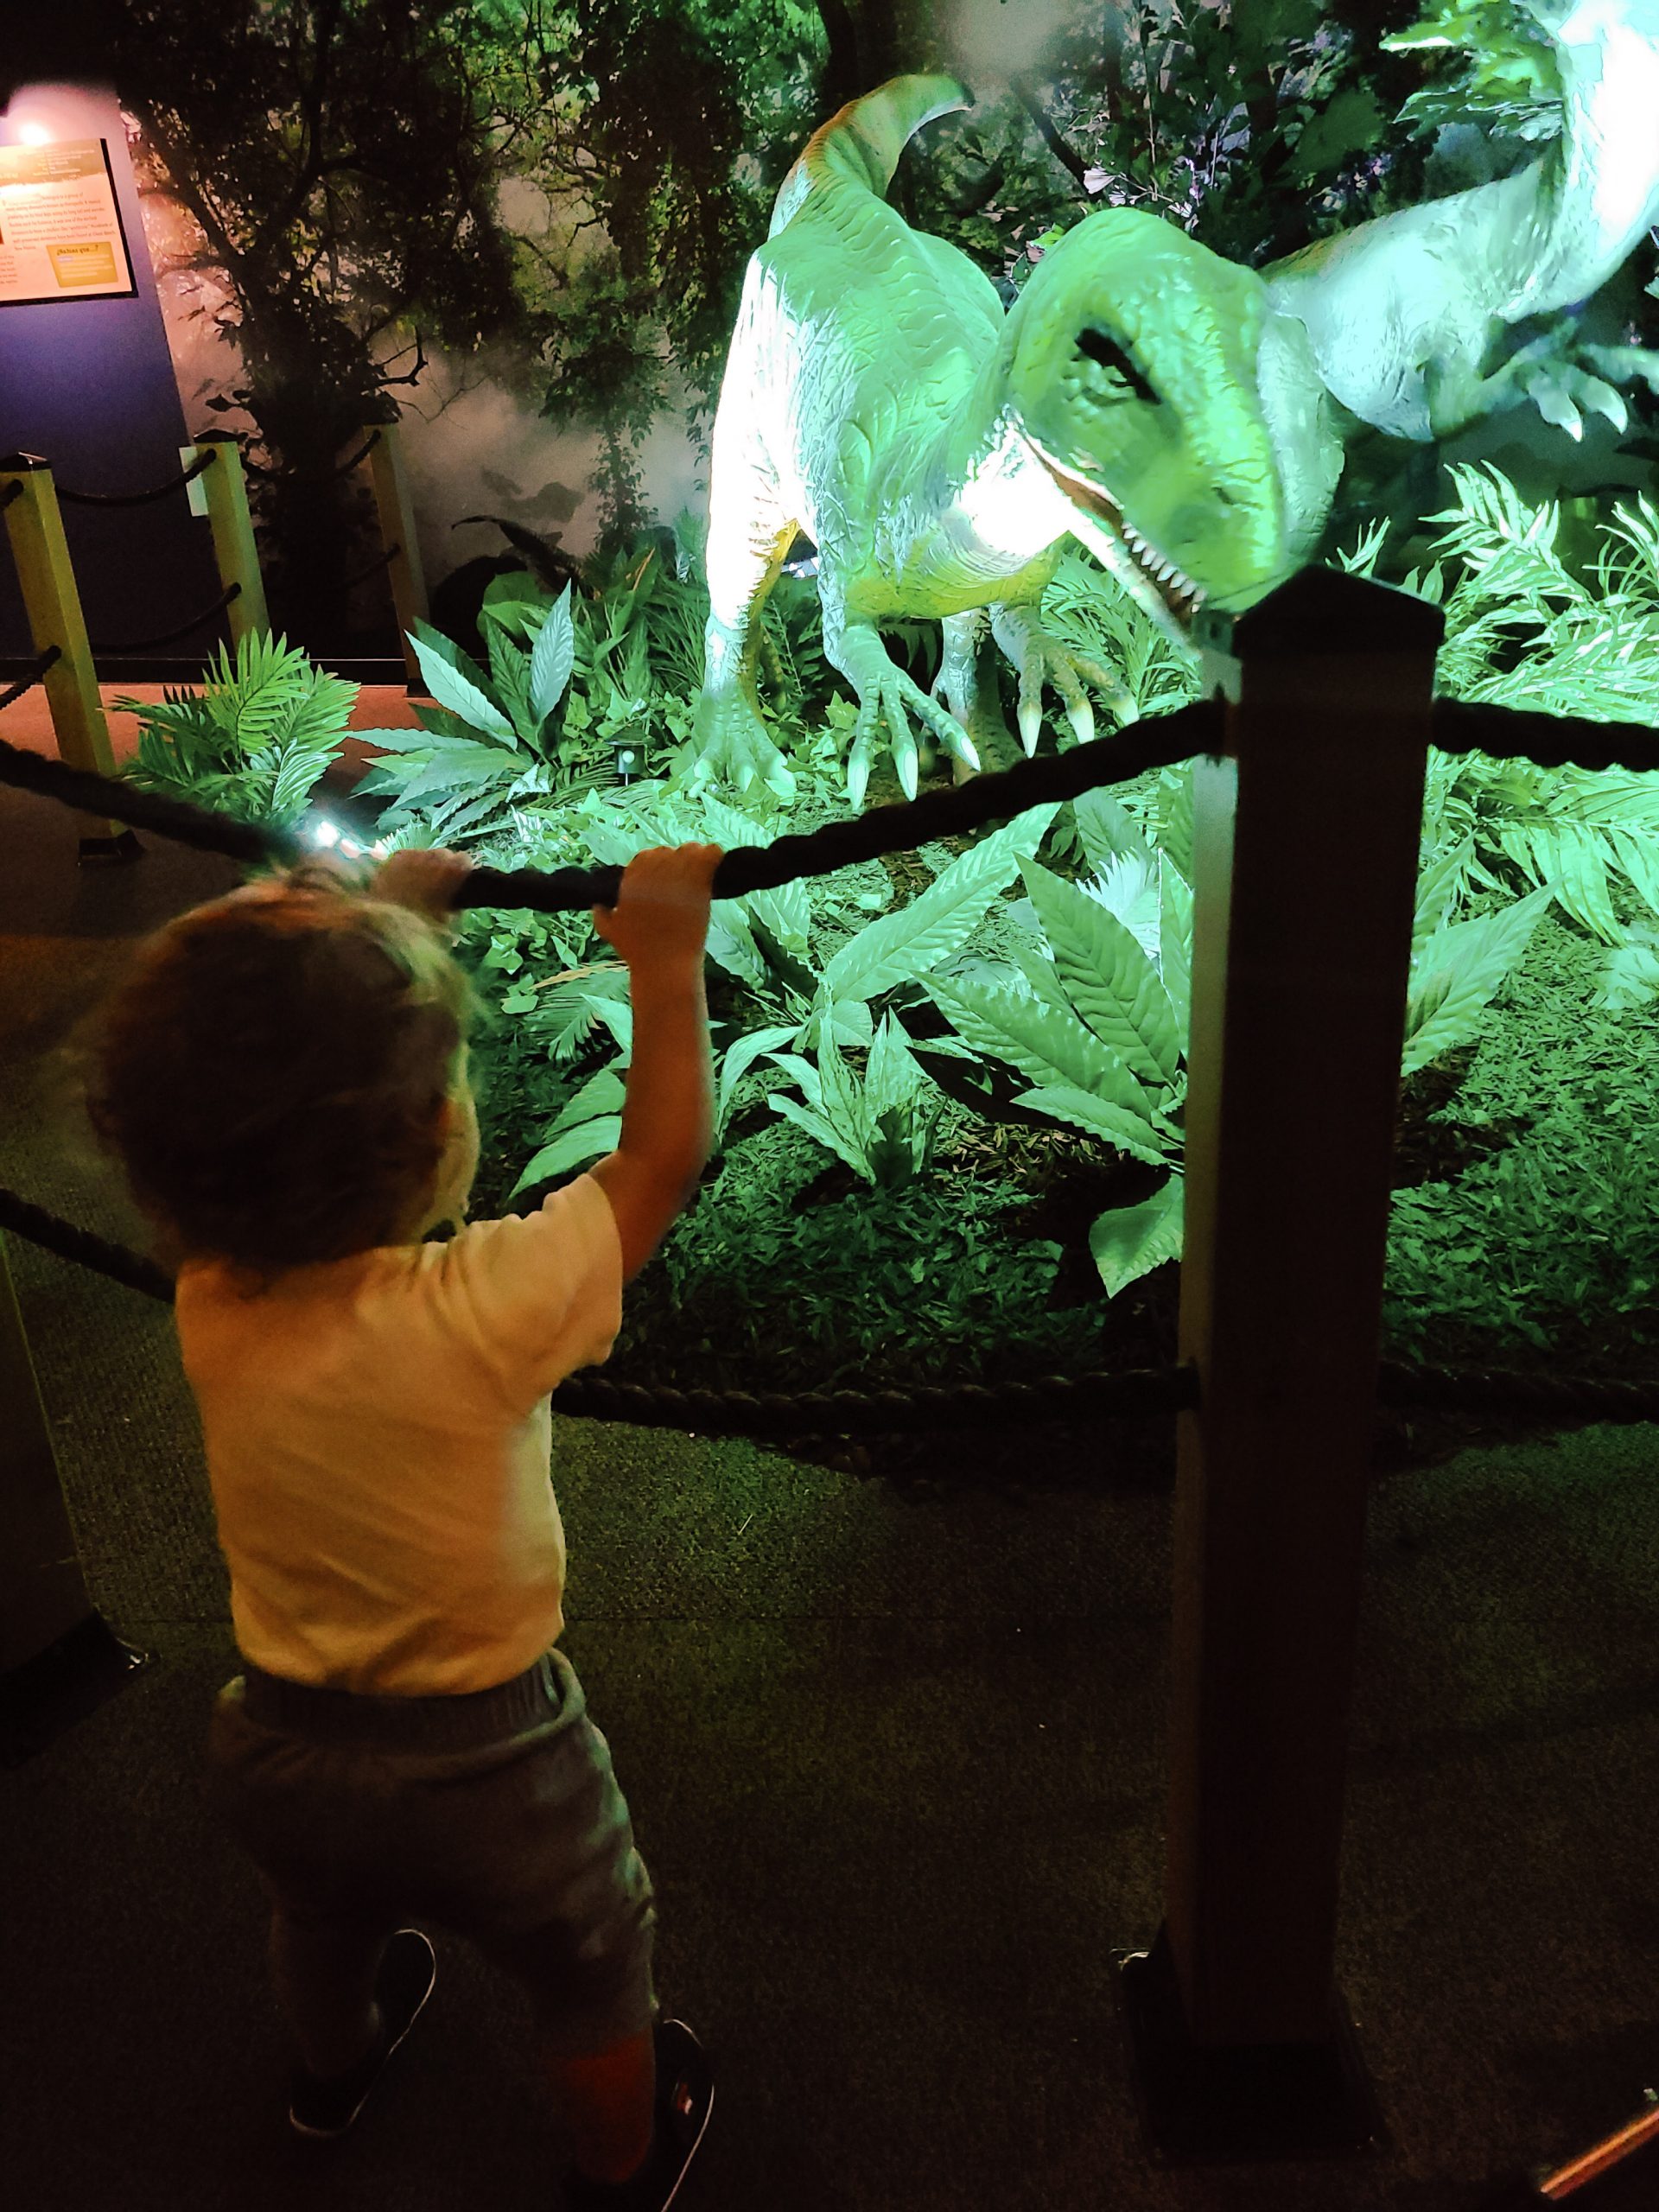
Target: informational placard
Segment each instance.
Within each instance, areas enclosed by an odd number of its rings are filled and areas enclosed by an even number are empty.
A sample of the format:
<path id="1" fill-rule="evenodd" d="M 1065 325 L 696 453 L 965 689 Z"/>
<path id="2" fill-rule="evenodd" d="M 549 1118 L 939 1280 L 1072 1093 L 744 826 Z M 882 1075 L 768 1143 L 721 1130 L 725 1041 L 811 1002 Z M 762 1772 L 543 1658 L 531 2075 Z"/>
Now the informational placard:
<path id="1" fill-rule="evenodd" d="M 0 147 L 0 306 L 134 295 L 136 289 L 105 141 L 94 138 Z"/>

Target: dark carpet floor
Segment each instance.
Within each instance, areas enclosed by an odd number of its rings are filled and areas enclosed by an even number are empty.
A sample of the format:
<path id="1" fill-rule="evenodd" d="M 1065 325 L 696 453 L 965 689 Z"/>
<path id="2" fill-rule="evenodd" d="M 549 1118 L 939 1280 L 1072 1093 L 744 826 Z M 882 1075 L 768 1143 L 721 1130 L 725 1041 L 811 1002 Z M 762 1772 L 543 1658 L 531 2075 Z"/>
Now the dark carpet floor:
<path id="1" fill-rule="evenodd" d="M 1463 2212 L 1500 2176 L 1627 2117 L 1659 2071 L 1659 1489 L 1651 1430 L 1594 1430 L 1390 1475 L 1376 1490 L 1347 1834 L 1340 1974 L 1393 2138 L 1386 2157 L 1326 2165 L 1200 2171 L 1159 2168 L 1139 2139 L 1109 1952 L 1149 1938 L 1160 1917 L 1169 1500 L 1142 1479 L 1114 1486 L 1110 1433 L 1076 1440 L 1102 1484 L 985 1486 L 895 1486 L 734 1445 L 564 1423 L 556 1463 L 573 1554 L 568 1645 L 609 1738 L 662 1897 L 659 1986 L 716 2055 L 720 2101 L 687 2212 Z M 352 2139 L 319 2156 L 281 2123 L 282 2034 L 262 1978 L 260 1904 L 250 1872 L 202 1815 L 198 1757 L 208 1702 L 234 1660 L 194 1421 L 164 1310 L 12 1241 L 10 1249 L 95 1602 L 151 1662 L 124 1691 L 0 1785 L 0 2202 L 20 2212 L 344 2212 L 556 2211 L 559 2127 L 539 2095 L 517 1997 L 442 1935 L 438 1997 Z M 46 804 L 0 793 L 0 1182 L 110 1234 L 134 1225 L 73 1121 L 72 1027 L 144 927 L 227 881 L 227 869 L 157 842 L 130 869 L 76 873 L 70 823 Z"/>

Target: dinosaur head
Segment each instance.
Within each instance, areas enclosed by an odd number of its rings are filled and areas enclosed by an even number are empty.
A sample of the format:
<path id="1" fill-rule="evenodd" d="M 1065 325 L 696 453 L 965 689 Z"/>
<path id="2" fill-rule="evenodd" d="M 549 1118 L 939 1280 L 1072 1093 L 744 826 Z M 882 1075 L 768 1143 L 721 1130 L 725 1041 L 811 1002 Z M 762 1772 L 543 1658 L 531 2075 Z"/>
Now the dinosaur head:
<path id="1" fill-rule="evenodd" d="M 1008 394 L 1020 430 L 1076 511 L 1075 532 L 1166 626 L 1185 626 L 1202 600 L 1245 604 L 1290 566 L 1281 484 L 1257 392 L 1256 352 L 1268 304 L 1262 277 L 1199 245 L 1175 226 L 1143 212 L 1113 209 L 1090 217 L 1067 234 L 1039 264 L 1007 320 Z"/>

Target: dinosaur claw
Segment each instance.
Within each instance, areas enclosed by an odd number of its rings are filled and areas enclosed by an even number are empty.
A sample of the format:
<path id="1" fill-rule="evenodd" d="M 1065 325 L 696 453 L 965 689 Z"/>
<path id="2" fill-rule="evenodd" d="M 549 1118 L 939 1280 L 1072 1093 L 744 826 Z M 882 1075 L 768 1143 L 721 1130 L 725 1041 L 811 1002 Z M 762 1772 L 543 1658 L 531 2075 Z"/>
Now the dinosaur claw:
<path id="1" fill-rule="evenodd" d="M 895 765 L 901 789 L 906 799 L 913 799 L 917 795 L 918 785 L 918 764 L 917 748 L 913 741 L 909 741 L 901 747 L 895 747 Z"/>
<path id="2" fill-rule="evenodd" d="M 862 806 L 866 794 L 871 763 L 868 747 L 855 741 L 849 758 L 847 770 L 847 792 L 849 803 L 855 809 Z"/>
<path id="3" fill-rule="evenodd" d="M 1066 707 L 1066 718 L 1077 742 L 1084 744 L 1092 741 L 1096 733 L 1093 710 L 1086 699 L 1081 697 Z"/>

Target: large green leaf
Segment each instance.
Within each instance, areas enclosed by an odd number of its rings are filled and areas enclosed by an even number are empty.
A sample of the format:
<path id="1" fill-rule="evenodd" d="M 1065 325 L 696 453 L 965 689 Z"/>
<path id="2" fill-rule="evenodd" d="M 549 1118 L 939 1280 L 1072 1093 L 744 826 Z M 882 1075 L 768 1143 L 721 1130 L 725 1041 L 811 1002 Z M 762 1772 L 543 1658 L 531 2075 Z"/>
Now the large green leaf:
<path id="1" fill-rule="evenodd" d="M 1659 915 L 1659 849 L 1651 835 L 1619 826 L 1610 828 L 1606 835 L 1618 862 L 1642 900 L 1655 913 Z"/>
<path id="2" fill-rule="evenodd" d="M 1471 1039 L 1483 1010 L 1524 951 L 1533 929 L 1551 900 L 1552 891 L 1546 887 L 1493 913 L 1453 924 L 1435 933 L 1414 962 L 1408 995 L 1402 1073 L 1409 1073 Z"/>
<path id="3" fill-rule="evenodd" d="M 1046 1085 L 1020 1093 L 1016 1103 L 1030 1109 L 1049 1115 L 1102 1140 L 1148 1164 L 1161 1165 L 1169 1158 L 1169 1147 L 1142 1118 L 1072 1086 Z"/>
<path id="4" fill-rule="evenodd" d="M 925 1079 L 912 1052 L 904 1032 L 890 1015 L 883 1020 L 870 1047 L 865 1077 L 865 1099 L 868 1118 L 874 1122 L 892 1109 L 906 1105 L 924 1086 Z"/>
<path id="5" fill-rule="evenodd" d="M 711 906 L 707 940 L 708 956 L 753 988 L 763 991 L 770 981 L 770 970 L 753 933 L 741 900 L 718 900 Z"/>
<path id="6" fill-rule="evenodd" d="M 620 1112 L 626 1096 L 624 1079 L 614 1067 L 606 1067 L 591 1077 L 576 1091 L 549 1128 L 546 1134 L 550 1137 L 597 1116 Z"/>
<path id="7" fill-rule="evenodd" d="M 738 1037 L 727 1050 L 721 1063 L 716 1095 L 716 1126 L 722 1133 L 734 1105 L 739 1084 L 757 1060 L 791 1041 L 797 1033 L 793 1027 L 779 1026 L 746 1032 Z"/>
<path id="8" fill-rule="evenodd" d="M 819 1001 L 868 999 L 906 981 L 922 978 L 959 950 L 987 912 L 995 897 L 1011 882 L 1022 860 L 1035 851 L 1058 809 L 1051 804 L 1030 810 L 988 836 L 950 864 L 925 892 L 904 908 L 874 920 L 836 951 L 823 970 Z"/>
<path id="9" fill-rule="evenodd" d="M 1084 793 L 1073 803 L 1075 817 L 1083 847 L 1090 870 L 1097 874 L 1105 870 L 1119 855 L 1134 855 L 1151 861 L 1151 849 L 1138 823 L 1109 791 L 1097 790 Z"/>
<path id="10" fill-rule="evenodd" d="M 585 1161 L 604 1156 L 615 1149 L 620 1136 L 621 1122 L 619 1116 L 607 1116 L 573 1127 L 536 1152 L 513 1186 L 512 1196 L 535 1184 L 562 1175 Z"/>
<path id="11" fill-rule="evenodd" d="M 1097 1218 L 1090 1232 L 1090 1249 L 1109 1295 L 1113 1296 L 1164 1262 L 1180 1258 L 1184 1235 L 1184 1178 L 1177 1172 L 1152 1198 L 1137 1205 L 1108 1211 Z"/>
<path id="12" fill-rule="evenodd" d="M 1029 861 L 1021 866 L 1026 883 L 1053 952 L 1059 977 L 1077 1014 L 1140 1079 L 1162 1086 L 1174 1084 L 1179 1067 L 1180 1039 L 1170 997 L 1151 962 L 1129 931 L 1088 894 Z"/>
<path id="13" fill-rule="evenodd" d="M 540 721 L 550 714 L 567 688 L 574 663 L 575 635 L 571 604 L 571 586 L 569 582 L 548 611 L 530 657 L 528 693 L 531 709 Z"/>
<path id="14" fill-rule="evenodd" d="M 823 1112 L 808 1107 L 785 1093 L 773 1092 L 767 1102 L 773 1110 L 796 1122 L 862 1178 L 873 1183 L 875 1178 L 865 1147 L 830 1120 Z"/>
<path id="15" fill-rule="evenodd" d="M 510 721 L 483 689 L 482 673 L 460 649 L 423 624 L 418 624 L 410 637 L 432 697 L 474 730 L 482 732 L 516 750 L 519 742 Z"/>
<path id="16" fill-rule="evenodd" d="M 951 980 L 930 985 L 931 994 L 962 1038 L 979 1052 L 1005 1060 L 1033 1084 L 1072 1086 L 1146 1118 L 1146 1093 L 1128 1070 L 1076 1015 L 1012 987 L 969 980 Z"/>

